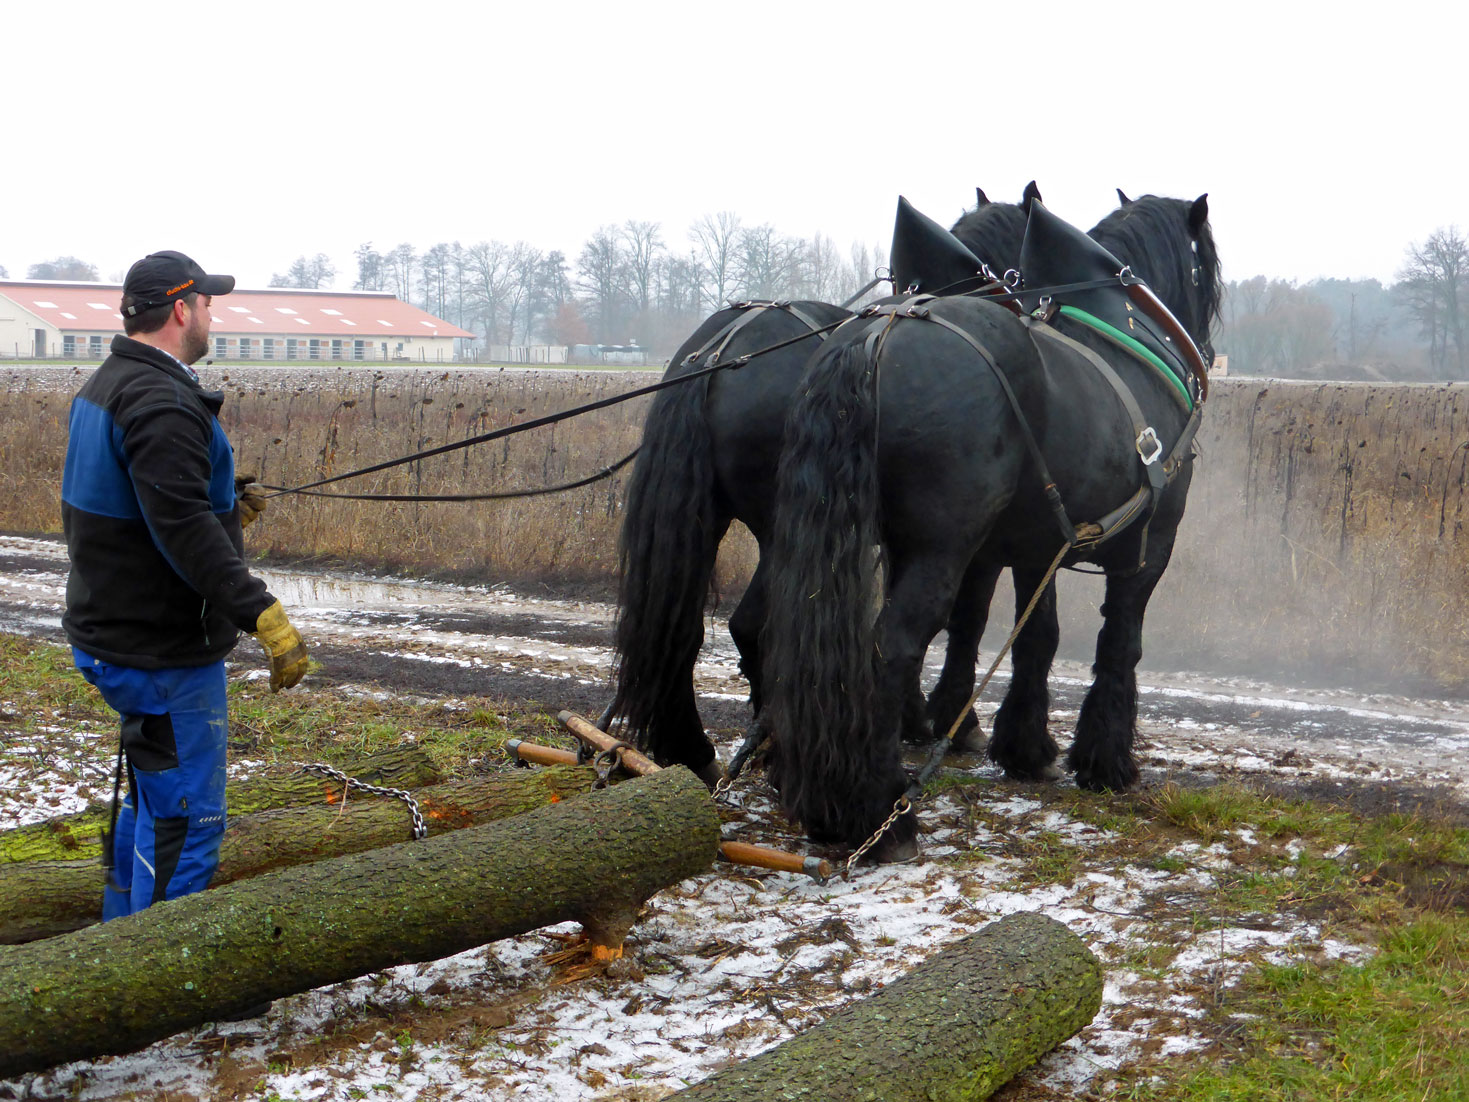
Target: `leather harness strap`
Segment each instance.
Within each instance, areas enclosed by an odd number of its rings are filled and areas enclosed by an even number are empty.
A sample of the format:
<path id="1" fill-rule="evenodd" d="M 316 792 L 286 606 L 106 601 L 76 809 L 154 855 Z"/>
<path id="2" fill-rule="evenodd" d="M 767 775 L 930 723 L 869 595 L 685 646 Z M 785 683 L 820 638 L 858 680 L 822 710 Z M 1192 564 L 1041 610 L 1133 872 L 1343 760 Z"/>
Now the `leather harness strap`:
<path id="1" fill-rule="evenodd" d="M 1202 403 L 1207 399 L 1209 386 L 1207 366 L 1197 346 L 1177 318 L 1157 296 L 1150 286 L 1135 277 L 1123 281 L 1129 296 L 1146 314 L 1164 328 L 1171 341 L 1195 380 L 1198 391 L 1196 403 Z"/>
<path id="2" fill-rule="evenodd" d="M 783 310 L 798 319 L 823 340 L 827 337 L 822 327 L 806 312 L 788 301 L 747 301 L 735 304 L 733 308 L 741 311 L 740 315 L 726 323 L 697 350 L 684 358 L 682 365 L 692 364 L 714 349 L 707 362 L 708 366 L 717 364 L 735 335 L 758 315 L 771 308 Z"/>
<path id="3" fill-rule="evenodd" d="M 1146 507 L 1149 520 L 1161 495 L 1176 474 L 1201 422 L 1201 403 L 1195 403 L 1178 437 L 1164 459 L 1161 455 L 1161 445 L 1154 430 L 1149 426 L 1130 388 L 1100 354 L 1038 319 L 1027 317 L 1021 319 L 1030 335 L 1044 364 L 1047 359 L 1048 345 L 1053 351 L 1063 348 L 1085 360 L 1109 383 L 1132 422 L 1137 449 L 1148 481 L 1124 503 L 1095 522 L 1100 531 L 1089 543 L 1099 544 L 1123 529 Z M 1145 556 L 1147 529 L 1145 525 L 1140 552 L 1140 566 Z M 1149 458 L 1143 450 L 1150 439 L 1158 445 Z"/>
<path id="4" fill-rule="evenodd" d="M 1051 476 L 1042 452 L 1008 378 L 985 346 L 974 336 L 945 318 L 933 314 L 925 304 L 934 296 L 919 295 L 902 303 L 873 307 L 863 312 L 863 316 L 892 314 L 894 318 L 907 317 L 934 322 L 964 340 L 990 369 L 1004 393 L 1018 424 L 1022 439 L 1036 467 L 1055 520 L 1064 541 L 1069 547 L 1077 542 L 1077 533 L 1067 513 L 1054 480 Z M 871 335 L 869 341 L 870 352 L 876 352 Z"/>
<path id="5" fill-rule="evenodd" d="M 1186 458 L 1201 421 L 1201 403 L 1196 403 L 1165 459 L 1155 430 L 1149 426 L 1133 393 L 1113 368 L 1094 350 L 1061 333 L 1043 320 L 1026 316 L 1021 319 L 1044 365 L 1063 348 L 1083 359 L 1109 383 L 1132 423 L 1135 445 L 1147 480 L 1128 500 L 1089 526 L 1097 530 L 1081 539 L 1068 516 L 1057 487 L 1009 379 L 982 342 L 958 325 L 932 312 L 927 305 L 935 296 L 919 295 L 898 303 L 871 306 L 858 316 L 874 319 L 864 343 L 869 361 L 876 366 L 881 343 L 894 322 L 903 317 L 933 322 L 965 341 L 991 370 L 1015 415 L 1023 442 L 1035 465 L 1065 544 L 1096 547 L 1121 531 L 1145 512 L 1150 520 L 1159 498 Z M 1145 561 L 1147 535 L 1146 520 L 1139 548 L 1139 569 Z"/>

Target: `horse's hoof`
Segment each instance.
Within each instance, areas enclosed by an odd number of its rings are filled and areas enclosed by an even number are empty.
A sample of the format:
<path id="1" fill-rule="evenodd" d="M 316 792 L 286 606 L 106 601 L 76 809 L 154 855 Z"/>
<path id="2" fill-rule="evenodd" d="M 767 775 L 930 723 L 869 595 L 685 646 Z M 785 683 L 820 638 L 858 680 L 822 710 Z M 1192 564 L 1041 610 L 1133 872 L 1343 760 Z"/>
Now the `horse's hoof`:
<path id="1" fill-rule="evenodd" d="M 720 781 L 725 778 L 725 772 L 716 757 L 694 772 L 711 792 L 715 790 Z"/>
<path id="2" fill-rule="evenodd" d="M 1023 765 L 1002 764 L 1001 768 L 1008 780 L 1024 783 L 1053 783 L 1063 776 L 1062 770 L 1053 761 Z"/>
<path id="3" fill-rule="evenodd" d="M 911 836 L 906 838 L 883 838 L 859 860 L 858 865 L 866 867 L 906 862 L 918 857 L 920 852 L 917 836 Z"/>
<path id="4" fill-rule="evenodd" d="M 982 754 L 986 752 L 988 745 L 988 740 L 977 725 L 960 731 L 956 734 L 950 745 L 948 752 L 956 754 Z"/>
<path id="5" fill-rule="evenodd" d="M 1077 770 L 1076 781 L 1078 787 L 1088 791 L 1101 793 L 1112 792 L 1126 792 L 1135 786 L 1141 776 L 1135 765 L 1130 762 L 1123 766 L 1108 770 L 1091 769 Z"/>

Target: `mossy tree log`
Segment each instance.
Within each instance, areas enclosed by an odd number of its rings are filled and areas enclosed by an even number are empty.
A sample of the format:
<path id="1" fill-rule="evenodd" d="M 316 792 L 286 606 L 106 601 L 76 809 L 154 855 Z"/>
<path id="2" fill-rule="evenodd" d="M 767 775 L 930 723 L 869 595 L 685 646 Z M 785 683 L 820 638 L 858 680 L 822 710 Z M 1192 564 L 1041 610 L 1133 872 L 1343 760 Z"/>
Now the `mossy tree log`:
<path id="1" fill-rule="evenodd" d="M 690 1102 L 853 1102 L 880 1099 L 923 1099 L 927 1102 L 970 1102 L 988 1097 L 1013 1076 L 1086 1026 L 1100 1008 L 1103 980 L 1101 964 L 1081 940 L 1060 923 L 1040 915 L 1021 913 L 1001 918 L 943 950 L 877 994 L 839 1012 L 801 1035 L 669 1097 Z"/>
<path id="2" fill-rule="evenodd" d="M 77 813 L 0 831 L 0 865 L 13 862 L 70 860 L 101 855 L 101 836 L 109 821 L 109 802 L 94 804 Z M 276 770 L 227 784 L 227 806 L 232 814 L 245 814 L 273 808 L 339 801 L 342 785 L 335 780 L 302 772 L 291 766 L 290 771 Z M 411 746 L 382 751 L 339 766 L 349 776 L 387 787 L 410 788 L 436 784 L 445 779 L 424 750 Z"/>
<path id="3" fill-rule="evenodd" d="M 578 919 L 600 945 L 620 945 L 643 902 L 663 888 L 711 867 L 719 839 L 719 819 L 706 787 L 692 773 L 679 767 L 486 825 L 275 872 L 155 906 L 144 912 L 64 935 L 0 951 L 0 1079 L 78 1059 L 136 1050 L 156 1040 L 262 1002 L 399 965 L 436 959 L 550 924 Z"/>
<path id="4" fill-rule="evenodd" d="M 276 869 L 382 847 L 412 837 L 409 807 L 399 798 L 350 792 L 345 803 L 274 809 L 241 816 L 231 814 L 221 847 L 220 864 L 210 888 Z M 104 871 L 99 858 L 76 861 L 30 861 L 0 864 L 0 944 L 21 943 L 72 931 L 100 921 Z M 538 771 L 522 770 L 430 786 L 413 792 L 431 835 L 502 819 L 590 791 L 597 779 L 590 766 L 562 766 Z"/>

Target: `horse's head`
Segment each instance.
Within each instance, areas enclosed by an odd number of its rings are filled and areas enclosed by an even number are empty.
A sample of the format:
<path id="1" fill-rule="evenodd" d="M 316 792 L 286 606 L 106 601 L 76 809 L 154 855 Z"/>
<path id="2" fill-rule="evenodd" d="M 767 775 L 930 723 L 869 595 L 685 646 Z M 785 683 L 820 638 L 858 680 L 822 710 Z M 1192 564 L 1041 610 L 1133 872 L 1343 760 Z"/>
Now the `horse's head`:
<path id="1" fill-rule="evenodd" d="M 994 272 L 1001 275 L 1018 264 L 1019 253 L 1024 234 L 1030 199 L 1040 197 L 1035 185 L 1032 181 L 1026 188 L 1021 204 L 1013 204 L 990 201 L 981 188 L 976 188 L 978 207 L 962 215 L 949 231 L 961 241 Z"/>
<path id="2" fill-rule="evenodd" d="M 1222 310 L 1220 264 L 1208 218 L 1207 193 L 1192 201 L 1147 195 L 1131 200 L 1119 189 L 1120 206 L 1091 229 L 1090 236 L 1108 249 L 1148 283 L 1179 320 L 1204 354 L 1206 363 L 1212 361 L 1211 331 Z"/>

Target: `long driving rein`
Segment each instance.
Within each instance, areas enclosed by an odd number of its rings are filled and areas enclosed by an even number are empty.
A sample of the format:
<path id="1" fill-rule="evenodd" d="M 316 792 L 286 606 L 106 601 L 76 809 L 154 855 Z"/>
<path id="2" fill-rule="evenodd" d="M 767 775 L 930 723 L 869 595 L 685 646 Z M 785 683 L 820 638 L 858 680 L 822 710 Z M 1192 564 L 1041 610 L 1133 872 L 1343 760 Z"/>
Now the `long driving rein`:
<path id="1" fill-rule="evenodd" d="M 750 301 L 733 304 L 741 312 L 698 351 L 685 358 L 683 364 L 699 359 L 716 342 L 720 346 L 706 366 L 632 391 L 474 436 L 291 488 L 267 485 L 267 498 L 291 494 L 338 499 L 408 502 L 458 502 L 511 499 L 550 494 L 582 487 L 611 476 L 636 458 L 638 449 L 591 475 L 575 481 L 551 487 L 480 494 L 416 495 L 400 494 L 356 494 L 320 492 L 316 488 L 540 428 L 644 396 L 725 370 L 736 370 L 762 356 L 815 335 L 823 339 L 843 322 L 839 321 L 822 326 L 786 301 Z M 771 308 L 784 309 L 807 325 L 810 331 L 725 361 L 718 360 L 733 334 L 760 311 Z"/>

